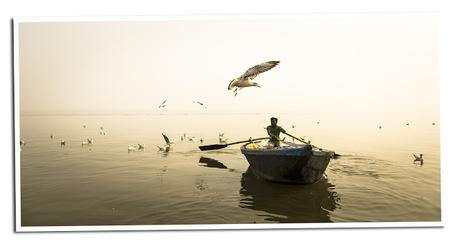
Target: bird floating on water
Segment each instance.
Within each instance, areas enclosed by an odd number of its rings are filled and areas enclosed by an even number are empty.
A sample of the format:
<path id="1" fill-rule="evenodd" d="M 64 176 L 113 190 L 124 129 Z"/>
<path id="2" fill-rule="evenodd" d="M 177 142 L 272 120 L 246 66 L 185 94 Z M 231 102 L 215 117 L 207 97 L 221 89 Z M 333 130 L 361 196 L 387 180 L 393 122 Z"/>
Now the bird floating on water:
<path id="1" fill-rule="evenodd" d="M 88 138 L 87 139 L 82 141 L 82 146 L 85 145 L 92 145 L 94 142 L 95 141 L 91 138 L 92 139 Z"/>
<path id="2" fill-rule="evenodd" d="M 128 152 L 134 151 L 138 150 L 136 149 L 138 148 L 132 145 L 128 145 Z"/>
<path id="3" fill-rule="evenodd" d="M 432 125 L 433 125 L 437 124 L 433 122 Z"/>
<path id="4" fill-rule="evenodd" d="M 159 150 L 160 151 L 169 152 L 171 145 L 174 142 L 171 142 L 167 136 L 163 133 L 162 134 L 162 135 L 164 139 L 166 144 L 163 147 L 157 146 Z"/>
<path id="5" fill-rule="evenodd" d="M 219 133 L 219 143 L 227 143 L 227 140 L 229 139 L 225 138 L 224 139 L 224 134 L 226 133 Z"/>
<path id="6" fill-rule="evenodd" d="M 50 139 L 53 139 L 54 138 L 53 134 L 50 134 Z"/>
<path id="7" fill-rule="evenodd" d="M 382 126 L 377 127 L 380 129 L 382 129 Z"/>
<path id="8" fill-rule="evenodd" d="M 26 144 L 25 141 L 21 140 L 20 140 L 20 147 L 26 146 L 24 145 Z"/>
<path id="9" fill-rule="evenodd" d="M 414 154 L 413 153 L 414 158 L 414 162 L 418 162 L 423 163 L 423 154 L 418 155 Z"/>
<path id="10" fill-rule="evenodd" d="M 128 152 L 137 151 L 141 151 L 145 149 L 144 144 L 139 144 L 139 143 L 136 145 L 128 145 Z"/>
<path id="11" fill-rule="evenodd" d="M 411 124 L 407 123 L 406 122 L 406 126 L 409 126 Z"/>
<path id="12" fill-rule="evenodd" d="M 86 128 L 86 125 L 83 125 L 83 128 Z"/>
<path id="13" fill-rule="evenodd" d="M 158 107 L 159 108 L 164 108 L 166 105 L 166 101 L 168 100 L 164 100 Z"/>
<path id="14" fill-rule="evenodd" d="M 242 75 L 239 77 L 231 81 L 228 86 L 228 90 L 230 90 L 234 89 L 233 91 L 235 95 L 234 94 L 235 97 L 240 89 L 247 87 L 252 87 L 250 86 L 260 87 L 257 83 L 253 81 L 257 76 L 259 74 L 267 71 L 273 68 L 278 65 L 281 61 L 269 61 L 257 65 L 250 68 Z"/>
<path id="15" fill-rule="evenodd" d="M 66 145 L 66 141 L 61 139 L 60 144 L 61 146 L 65 146 Z"/>

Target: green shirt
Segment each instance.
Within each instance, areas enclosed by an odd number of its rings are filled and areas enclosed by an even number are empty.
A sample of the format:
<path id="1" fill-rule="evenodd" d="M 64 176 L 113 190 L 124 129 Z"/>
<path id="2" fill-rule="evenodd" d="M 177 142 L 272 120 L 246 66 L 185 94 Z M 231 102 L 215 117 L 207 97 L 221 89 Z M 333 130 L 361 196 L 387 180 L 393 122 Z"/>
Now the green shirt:
<path id="1" fill-rule="evenodd" d="M 278 126 L 273 126 L 271 125 L 267 127 L 267 132 L 269 136 L 277 140 L 281 140 L 280 135 L 281 132 L 285 132 L 285 130 L 281 127 L 277 125 Z"/>

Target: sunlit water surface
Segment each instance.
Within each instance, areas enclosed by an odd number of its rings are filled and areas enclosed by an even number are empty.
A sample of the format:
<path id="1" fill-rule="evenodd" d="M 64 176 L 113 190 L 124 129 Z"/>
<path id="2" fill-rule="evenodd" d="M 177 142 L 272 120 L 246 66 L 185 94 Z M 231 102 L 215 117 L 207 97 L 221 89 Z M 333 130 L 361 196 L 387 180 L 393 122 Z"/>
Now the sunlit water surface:
<path id="1" fill-rule="evenodd" d="M 248 164 L 237 145 L 214 151 L 201 152 L 198 148 L 200 138 L 204 140 L 203 144 L 213 144 L 218 142 L 218 132 L 224 132 L 229 142 L 265 135 L 264 127 L 269 123 L 269 115 L 173 115 L 35 116 L 25 115 L 20 118 L 20 138 L 27 142 L 20 153 L 21 218 L 22 226 L 192 224 L 293 223 L 391 221 L 439 221 L 441 217 L 440 200 L 440 167 L 439 124 L 432 125 L 432 121 L 412 121 L 408 127 L 405 121 L 396 121 L 380 124 L 370 120 L 322 121 L 305 115 L 279 115 L 280 124 L 292 134 L 303 136 L 317 146 L 333 150 L 344 156 L 330 162 L 324 179 L 312 185 L 286 185 L 267 182 L 246 173 Z M 167 153 L 159 152 L 157 146 L 165 144 L 160 133 L 166 133 L 174 143 L 171 151 Z M 145 151 L 127 152 L 128 144 L 145 143 Z M 424 153 L 424 165 L 414 163 L 412 153 Z M 95 138 L 92 146 L 82 146 L 81 141 L 86 138 Z M 180 141 L 184 133 L 195 141 Z M 61 147 L 60 139 L 65 139 L 68 145 Z M 102 125 L 107 135 L 100 135 Z"/>

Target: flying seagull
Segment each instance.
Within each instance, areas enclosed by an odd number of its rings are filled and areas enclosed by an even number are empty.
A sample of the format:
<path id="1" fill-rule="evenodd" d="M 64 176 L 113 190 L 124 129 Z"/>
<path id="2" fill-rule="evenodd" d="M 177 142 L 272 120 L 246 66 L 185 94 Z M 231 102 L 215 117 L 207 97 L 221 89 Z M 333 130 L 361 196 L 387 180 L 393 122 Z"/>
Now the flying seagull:
<path id="1" fill-rule="evenodd" d="M 168 100 L 164 100 L 158 107 L 158 108 L 162 108 L 166 106 L 166 101 Z"/>
<path id="2" fill-rule="evenodd" d="M 233 92 L 234 92 L 236 97 L 238 90 L 239 90 L 245 87 L 249 87 L 253 86 L 260 87 L 257 83 L 252 81 L 257 77 L 258 73 L 259 74 L 267 71 L 278 65 L 280 61 L 269 61 L 257 65 L 247 70 L 244 74 L 237 78 L 232 80 L 228 86 L 228 90 L 232 90 L 234 88 Z"/>
<path id="3" fill-rule="evenodd" d="M 193 101 L 193 103 L 195 103 L 200 104 L 198 105 L 205 107 L 203 108 L 207 109 L 207 107 L 204 103 L 197 101 Z"/>

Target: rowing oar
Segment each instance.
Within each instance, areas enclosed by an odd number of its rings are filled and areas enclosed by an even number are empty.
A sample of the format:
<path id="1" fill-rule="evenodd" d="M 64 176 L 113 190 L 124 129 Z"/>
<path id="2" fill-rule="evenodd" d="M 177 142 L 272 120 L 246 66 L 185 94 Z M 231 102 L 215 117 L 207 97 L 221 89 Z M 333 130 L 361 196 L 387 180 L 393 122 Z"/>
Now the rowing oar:
<path id="1" fill-rule="evenodd" d="M 238 144 L 248 142 L 260 140 L 269 139 L 269 137 L 263 137 L 261 138 L 249 139 L 247 140 L 234 142 L 230 143 L 222 144 L 217 144 L 207 145 L 199 146 L 199 149 L 202 151 L 215 150 L 225 148 L 230 145 Z"/>
<path id="2" fill-rule="evenodd" d="M 308 144 L 312 146 L 313 148 L 317 148 L 321 150 L 322 150 L 322 149 L 315 146 L 309 143 L 305 142 L 305 141 L 294 136 L 289 134 L 289 133 L 284 132 L 284 134 L 285 134 L 297 140 L 306 144 Z M 336 158 L 340 157 L 341 155 L 336 153 L 332 151 L 331 150 L 332 154 L 331 157 L 335 159 Z"/>
<path id="3" fill-rule="evenodd" d="M 286 132 L 282 132 L 285 134 L 297 140 L 306 144 L 310 144 L 306 142 L 305 141 L 290 134 Z"/>
<path id="4" fill-rule="evenodd" d="M 307 142 L 305 142 L 305 141 L 290 134 L 286 132 L 282 132 L 285 134 L 305 144 L 309 144 L 310 145 L 314 148 L 319 148 L 314 145 Z"/>

